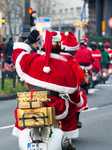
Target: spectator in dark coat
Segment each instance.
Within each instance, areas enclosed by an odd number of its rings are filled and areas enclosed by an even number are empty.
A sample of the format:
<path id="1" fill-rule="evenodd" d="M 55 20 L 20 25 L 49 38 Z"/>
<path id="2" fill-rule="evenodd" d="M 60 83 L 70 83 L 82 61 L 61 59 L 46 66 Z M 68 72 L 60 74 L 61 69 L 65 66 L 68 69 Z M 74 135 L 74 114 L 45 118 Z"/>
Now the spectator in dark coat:
<path id="1" fill-rule="evenodd" d="M 12 59 L 13 45 L 13 37 L 10 37 L 5 49 L 6 55 L 6 60 L 8 64 L 11 64 L 12 63 Z"/>
<path id="2" fill-rule="evenodd" d="M 1 57 L 3 58 L 1 59 L 4 59 L 6 63 L 6 57 L 5 48 L 7 44 L 7 39 L 8 38 L 4 37 L 3 36 L 1 44 L 2 52 L 0 52 L 1 53 L 2 53 Z"/>

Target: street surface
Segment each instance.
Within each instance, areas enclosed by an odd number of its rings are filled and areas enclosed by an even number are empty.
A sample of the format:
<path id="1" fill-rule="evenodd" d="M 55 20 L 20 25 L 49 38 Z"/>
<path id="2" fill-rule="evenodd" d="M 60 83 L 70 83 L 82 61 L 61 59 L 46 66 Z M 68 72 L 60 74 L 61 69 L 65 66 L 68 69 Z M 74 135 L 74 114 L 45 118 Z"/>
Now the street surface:
<path id="1" fill-rule="evenodd" d="M 106 83 L 107 84 L 101 84 L 97 85 L 94 89 L 90 89 L 88 96 L 87 94 L 88 100 L 89 110 L 86 111 L 81 113 L 80 118 L 81 123 L 82 121 L 82 127 L 79 131 L 79 138 L 72 141 L 74 146 L 76 146 L 77 150 L 112 150 L 112 74 L 109 79 Z M 12 131 L 15 121 L 14 115 L 14 111 L 16 107 L 16 100 L 10 100 L 6 101 L 0 101 L 0 150 L 6 150 L 4 149 L 11 150 L 19 150 L 18 143 L 18 138 L 11 135 Z"/>

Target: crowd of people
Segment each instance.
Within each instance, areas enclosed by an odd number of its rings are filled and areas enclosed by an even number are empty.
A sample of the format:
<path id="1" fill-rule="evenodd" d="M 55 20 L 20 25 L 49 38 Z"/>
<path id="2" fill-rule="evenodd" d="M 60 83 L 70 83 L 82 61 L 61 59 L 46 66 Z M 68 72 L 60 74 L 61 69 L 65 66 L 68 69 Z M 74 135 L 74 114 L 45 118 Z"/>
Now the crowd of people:
<path id="1" fill-rule="evenodd" d="M 73 139 L 79 137 L 78 128 L 82 128 L 82 123 L 80 122 L 79 117 L 80 113 L 88 108 L 87 100 L 87 96 L 85 90 L 80 87 L 86 84 L 85 75 L 83 68 L 87 69 L 90 74 L 94 69 L 97 73 L 100 72 L 100 68 L 104 65 L 108 68 L 110 64 L 109 52 L 112 53 L 109 43 L 105 43 L 105 46 L 102 42 L 98 43 L 98 48 L 95 41 L 91 41 L 90 47 L 88 47 L 87 42 L 87 38 L 82 37 L 79 43 L 75 36 L 71 31 L 67 31 L 66 33 L 62 33 L 58 31 L 50 32 L 46 31 L 44 40 L 43 38 L 44 43 L 41 49 L 38 47 L 39 37 L 39 33 L 37 30 L 33 30 L 25 41 L 20 40 L 17 42 L 13 43 L 13 38 L 11 37 L 7 43 L 7 38 L 3 37 L 3 41 L 1 44 L 1 50 L 4 58 L 6 62 L 10 64 L 12 59 L 14 65 L 19 76 L 22 80 L 26 81 L 30 91 L 33 89 L 40 91 L 46 90 L 50 91 L 50 98 L 52 102 L 52 106 L 55 107 L 56 115 L 56 119 L 61 122 L 61 129 L 69 139 Z M 17 107 L 15 111 L 16 122 L 13 131 L 13 135 L 18 136 L 20 132 L 24 129 L 18 126 L 17 113 Z M 70 143 L 68 147 L 62 148 L 67 150 L 69 149 L 75 150 L 75 146 L 74 148 Z M 66 93 L 67 99 L 60 96 L 60 93 Z M 51 106 L 51 103 L 45 103 L 46 107 Z M 38 49 L 42 52 L 37 53 Z"/>

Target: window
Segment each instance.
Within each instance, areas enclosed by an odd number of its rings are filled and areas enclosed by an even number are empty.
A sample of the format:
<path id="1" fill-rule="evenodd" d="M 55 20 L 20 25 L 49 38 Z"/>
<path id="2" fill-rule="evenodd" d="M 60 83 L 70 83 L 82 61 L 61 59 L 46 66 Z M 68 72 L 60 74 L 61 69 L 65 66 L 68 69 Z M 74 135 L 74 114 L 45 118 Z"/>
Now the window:
<path id="1" fill-rule="evenodd" d="M 77 7 L 76 10 L 77 8 L 77 16 L 80 17 L 81 15 L 81 7 Z"/>
<path id="2" fill-rule="evenodd" d="M 65 9 L 65 17 L 68 17 L 68 9 Z"/>
<path id="3" fill-rule="evenodd" d="M 62 9 L 59 10 L 60 18 L 61 18 L 63 14 L 62 13 Z"/>
<path id="4" fill-rule="evenodd" d="M 74 17 L 74 8 L 70 8 L 70 16 L 71 18 Z"/>
<path id="5" fill-rule="evenodd" d="M 52 10 L 52 16 L 54 19 L 55 15 L 55 10 Z"/>

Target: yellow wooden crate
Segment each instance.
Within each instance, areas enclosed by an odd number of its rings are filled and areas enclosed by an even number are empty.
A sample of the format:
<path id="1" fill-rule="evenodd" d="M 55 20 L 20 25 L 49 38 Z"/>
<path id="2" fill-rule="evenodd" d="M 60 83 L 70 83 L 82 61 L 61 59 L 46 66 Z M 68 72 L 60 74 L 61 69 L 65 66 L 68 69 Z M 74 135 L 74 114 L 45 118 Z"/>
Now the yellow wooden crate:
<path id="1" fill-rule="evenodd" d="M 42 108 L 26 109 L 18 109 L 17 111 L 18 121 L 18 125 L 21 127 L 35 127 L 44 126 L 48 126 L 54 124 L 55 124 L 55 108 L 53 107 L 42 107 Z M 45 121 L 44 123 L 44 119 L 45 117 Z M 43 116 L 44 113 L 44 118 Z"/>

